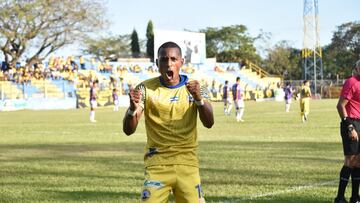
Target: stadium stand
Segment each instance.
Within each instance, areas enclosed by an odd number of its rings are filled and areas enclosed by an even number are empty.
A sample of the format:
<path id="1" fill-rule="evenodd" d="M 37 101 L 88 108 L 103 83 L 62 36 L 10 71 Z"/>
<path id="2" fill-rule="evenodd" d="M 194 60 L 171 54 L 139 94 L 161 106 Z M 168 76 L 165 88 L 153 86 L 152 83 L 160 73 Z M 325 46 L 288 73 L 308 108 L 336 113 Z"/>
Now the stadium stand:
<path id="1" fill-rule="evenodd" d="M 93 59 L 82 59 L 82 65 L 72 57 L 67 57 L 66 61 L 61 57 L 51 57 L 48 62 L 36 64 L 34 67 L 22 66 L 9 69 L 0 73 L 1 99 L 14 99 L 39 98 L 77 98 L 79 103 L 84 107 L 88 106 L 89 85 L 91 81 L 99 80 L 99 97 L 98 101 L 100 106 L 111 104 L 111 91 L 115 88 L 123 95 L 127 94 L 130 87 L 134 87 L 142 81 L 154 77 L 159 76 L 158 70 L 154 63 L 147 61 L 128 61 L 124 60 L 117 62 L 111 62 L 107 61 L 102 63 Z M 231 84 L 234 83 L 237 76 L 241 76 L 241 85 L 245 92 L 247 99 L 256 99 L 256 97 L 267 95 L 264 91 L 268 90 L 281 81 L 281 77 L 274 77 L 269 75 L 259 67 L 247 60 L 244 65 L 237 63 L 224 63 L 208 62 L 204 64 L 185 64 L 181 69 L 181 74 L 185 74 L 190 78 L 198 80 L 210 90 L 214 93 L 211 95 L 213 101 L 221 101 L 221 87 L 227 79 Z"/>

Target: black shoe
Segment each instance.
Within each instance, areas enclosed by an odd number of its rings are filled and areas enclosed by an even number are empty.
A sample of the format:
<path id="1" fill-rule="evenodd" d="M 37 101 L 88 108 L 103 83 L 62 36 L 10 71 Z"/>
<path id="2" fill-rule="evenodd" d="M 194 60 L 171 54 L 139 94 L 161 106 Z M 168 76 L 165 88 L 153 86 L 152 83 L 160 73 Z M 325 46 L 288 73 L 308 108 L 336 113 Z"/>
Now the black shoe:
<path id="1" fill-rule="evenodd" d="M 350 203 L 360 203 L 360 202 L 359 198 L 350 198 Z"/>
<path id="2" fill-rule="evenodd" d="M 334 201 L 334 203 L 348 203 L 345 199 L 341 198 L 335 198 Z"/>

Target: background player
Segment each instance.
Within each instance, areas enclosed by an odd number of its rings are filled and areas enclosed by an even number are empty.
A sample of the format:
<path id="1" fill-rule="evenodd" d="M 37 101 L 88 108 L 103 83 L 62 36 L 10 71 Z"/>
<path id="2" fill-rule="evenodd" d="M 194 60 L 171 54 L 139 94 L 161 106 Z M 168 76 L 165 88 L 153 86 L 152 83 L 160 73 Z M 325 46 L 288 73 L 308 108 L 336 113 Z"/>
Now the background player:
<path id="1" fill-rule="evenodd" d="M 239 121 L 244 122 L 244 120 L 242 119 L 244 112 L 245 104 L 244 106 L 243 93 L 240 84 L 240 77 L 237 77 L 236 79 L 236 83 L 232 86 L 232 90 L 233 98 L 236 110 L 236 119 L 239 123 Z"/>
<path id="2" fill-rule="evenodd" d="M 290 82 L 288 82 L 285 84 L 284 91 L 285 107 L 285 111 L 288 112 L 290 111 L 290 108 L 292 101 L 293 94 L 294 90 L 291 85 Z"/>
<path id="3" fill-rule="evenodd" d="M 117 90 L 115 87 L 112 92 L 112 95 L 114 106 L 113 110 L 116 111 L 118 111 L 119 105 L 119 101 L 118 97 Z"/>
<path id="4" fill-rule="evenodd" d="M 310 83 L 310 81 L 306 80 L 302 82 L 304 83 L 303 84 L 301 88 L 300 97 L 300 102 L 301 116 L 302 122 L 306 122 L 308 120 L 308 116 L 310 109 L 309 105 L 311 96 Z"/>
<path id="5" fill-rule="evenodd" d="M 223 88 L 223 89 L 222 93 L 223 91 L 222 97 L 224 104 L 224 111 L 225 115 L 231 115 L 232 103 L 230 95 L 231 89 L 228 84 L 228 82 L 226 79 L 225 84 Z"/>
<path id="6" fill-rule="evenodd" d="M 91 107 L 90 116 L 90 121 L 93 122 L 98 122 L 95 119 L 95 110 L 97 106 L 97 100 L 96 102 L 97 96 L 97 89 L 96 91 L 98 81 L 96 79 L 95 81 L 91 83 L 90 90 L 90 109 Z"/>

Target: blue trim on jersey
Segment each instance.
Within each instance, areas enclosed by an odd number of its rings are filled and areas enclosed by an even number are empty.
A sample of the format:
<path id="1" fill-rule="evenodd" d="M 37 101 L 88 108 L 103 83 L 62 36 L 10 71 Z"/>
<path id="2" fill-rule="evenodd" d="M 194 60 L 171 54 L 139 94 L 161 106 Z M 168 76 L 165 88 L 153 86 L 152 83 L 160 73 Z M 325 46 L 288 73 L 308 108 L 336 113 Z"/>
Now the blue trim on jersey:
<path id="1" fill-rule="evenodd" d="M 186 84 L 188 80 L 188 77 L 185 75 L 179 75 L 180 77 L 180 81 L 177 85 L 173 86 L 167 86 L 164 81 L 164 79 L 160 76 L 159 75 L 160 82 L 162 85 L 168 88 L 173 89 L 178 88 Z"/>

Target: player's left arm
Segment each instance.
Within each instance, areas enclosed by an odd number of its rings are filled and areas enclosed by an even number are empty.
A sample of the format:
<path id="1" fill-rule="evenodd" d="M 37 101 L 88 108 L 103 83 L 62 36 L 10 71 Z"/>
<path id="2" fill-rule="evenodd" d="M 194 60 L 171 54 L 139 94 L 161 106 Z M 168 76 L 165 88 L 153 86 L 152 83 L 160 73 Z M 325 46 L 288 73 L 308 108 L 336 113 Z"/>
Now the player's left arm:
<path id="1" fill-rule="evenodd" d="M 214 122 L 213 110 L 210 102 L 209 101 L 209 91 L 205 88 L 207 87 L 200 86 L 199 82 L 195 80 L 187 83 L 186 86 L 188 90 L 193 97 L 196 103 L 199 114 L 200 119 L 204 126 L 208 128 L 210 128 L 213 126 Z"/>

